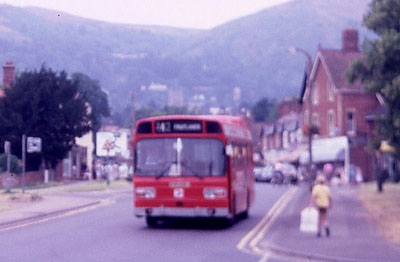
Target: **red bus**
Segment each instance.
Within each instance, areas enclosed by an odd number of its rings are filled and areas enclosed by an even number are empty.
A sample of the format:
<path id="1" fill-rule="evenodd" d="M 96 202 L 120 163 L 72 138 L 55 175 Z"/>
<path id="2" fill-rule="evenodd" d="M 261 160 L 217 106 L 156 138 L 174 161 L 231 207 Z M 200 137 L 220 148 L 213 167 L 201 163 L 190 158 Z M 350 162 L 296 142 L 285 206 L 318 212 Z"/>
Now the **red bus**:
<path id="1" fill-rule="evenodd" d="M 224 218 L 232 222 L 239 213 L 246 217 L 249 209 L 254 201 L 253 152 L 251 134 L 245 121 L 238 117 L 228 116 L 194 116 L 182 115 L 180 116 L 168 116 L 148 118 L 138 121 L 133 142 L 134 152 L 134 170 L 133 181 L 134 203 L 134 212 L 137 217 L 145 217 L 148 227 L 154 227 L 161 220 L 173 217 L 197 217 Z"/>

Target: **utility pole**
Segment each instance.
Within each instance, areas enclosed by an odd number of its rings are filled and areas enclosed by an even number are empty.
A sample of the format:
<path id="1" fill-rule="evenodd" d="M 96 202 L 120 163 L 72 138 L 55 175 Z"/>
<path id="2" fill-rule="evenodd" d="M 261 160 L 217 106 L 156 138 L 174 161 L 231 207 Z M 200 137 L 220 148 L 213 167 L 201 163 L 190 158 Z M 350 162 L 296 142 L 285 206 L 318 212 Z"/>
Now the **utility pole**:
<path id="1" fill-rule="evenodd" d="M 25 133 L 22 137 L 22 193 L 24 193 L 25 187 L 25 181 L 26 163 L 26 137 Z"/>
<path id="2" fill-rule="evenodd" d="M 6 180 L 6 193 L 10 193 L 11 192 L 10 177 L 10 143 L 9 141 L 5 141 L 4 146 L 4 150 L 7 155 L 7 163 Z"/>

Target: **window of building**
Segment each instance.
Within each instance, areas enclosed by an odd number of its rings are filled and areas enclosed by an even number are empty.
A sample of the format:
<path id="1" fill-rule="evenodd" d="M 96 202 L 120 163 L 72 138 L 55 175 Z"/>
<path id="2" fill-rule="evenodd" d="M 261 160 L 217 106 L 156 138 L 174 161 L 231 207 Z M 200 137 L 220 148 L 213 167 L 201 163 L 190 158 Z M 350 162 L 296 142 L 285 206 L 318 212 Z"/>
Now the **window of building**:
<path id="1" fill-rule="evenodd" d="M 297 142 L 296 139 L 297 138 L 296 135 L 296 131 L 291 131 L 289 134 L 289 143 L 292 144 L 296 143 Z"/>
<path id="2" fill-rule="evenodd" d="M 280 144 L 281 140 L 281 137 L 280 139 L 281 135 L 278 133 L 277 132 L 275 139 L 276 139 L 275 143 L 276 147 L 276 149 L 279 149 L 281 146 L 281 142 Z"/>
<path id="3" fill-rule="evenodd" d="M 335 115 L 333 110 L 329 110 L 328 113 L 328 131 L 330 136 L 336 135 L 335 134 L 335 123 L 334 119 Z"/>
<path id="4" fill-rule="evenodd" d="M 304 113 L 304 123 L 305 125 L 309 125 L 310 121 L 310 116 L 309 111 L 310 113 L 309 109 L 306 109 Z"/>
<path id="5" fill-rule="evenodd" d="M 316 105 L 318 104 L 319 98 L 319 94 L 318 85 L 314 84 L 316 85 L 313 85 L 313 91 L 312 89 L 313 93 L 312 91 L 313 104 Z"/>
<path id="6" fill-rule="evenodd" d="M 347 117 L 347 133 L 351 134 L 355 134 L 356 133 L 355 118 L 355 113 L 353 109 L 352 111 L 348 111 L 347 114 L 346 119 Z"/>
<path id="7" fill-rule="evenodd" d="M 318 128 L 319 124 L 319 118 L 318 113 L 313 113 L 312 116 L 312 125 L 317 126 Z"/>
<path id="8" fill-rule="evenodd" d="M 289 147 L 289 134 L 287 130 L 284 130 L 282 136 L 283 136 L 282 141 L 283 139 L 283 148 L 285 148 L 285 149 Z"/>
<path id="9" fill-rule="evenodd" d="M 334 102 L 334 85 L 333 83 L 329 81 L 328 86 L 328 100 L 332 102 L 333 100 Z"/>
<path id="10" fill-rule="evenodd" d="M 301 143 L 302 141 L 303 143 L 303 131 L 300 127 L 296 132 L 296 138 L 297 142 Z"/>

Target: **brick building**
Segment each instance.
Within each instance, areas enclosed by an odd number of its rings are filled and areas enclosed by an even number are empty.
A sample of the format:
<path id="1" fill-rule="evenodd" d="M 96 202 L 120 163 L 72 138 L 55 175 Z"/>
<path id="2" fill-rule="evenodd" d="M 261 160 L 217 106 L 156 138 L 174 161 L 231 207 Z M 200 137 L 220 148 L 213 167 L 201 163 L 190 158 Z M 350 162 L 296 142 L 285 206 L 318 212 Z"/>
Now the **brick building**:
<path id="1" fill-rule="evenodd" d="M 304 149 L 303 145 L 304 141 L 302 129 L 302 108 L 297 100 L 289 100 L 287 99 L 280 103 L 278 109 L 278 118 L 274 123 L 268 124 L 264 124 L 261 134 L 261 139 L 262 143 L 261 147 L 266 163 L 289 162 L 296 165 L 300 164 L 298 163 L 300 154 Z"/>
<path id="2" fill-rule="evenodd" d="M 10 88 L 15 80 L 15 68 L 12 62 L 8 61 L 3 65 L 3 85 L 1 89 L 0 90 L 0 97 L 4 96 L 4 89 L 6 88 Z"/>
<path id="3" fill-rule="evenodd" d="M 310 123 L 318 127 L 319 133 L 314 139 L 344 136 L 348 139 L 349 160 L 351 164 L 361 169 L 365 180 L 369 180 L 373 178 L 372 161 L 372 156 L 364 150 L 367 143 L 368 138 L 372 136 L 372 127 L 368 122 L 366 117 L 379 107 L 379 103 L 375 95 L 364 92 L 360 81 L 351 84 L 347 81 L 346 72 L 353 61 L 361 57 L 361 53 L 358 47 L 358 31 L 353 29 L 345 29 L 342 34 L 342 49 L 328 49 L 318 48 L 317 54 L 313 64 L 308 85 L 303 87 L 301 100 L 303 105 L 304 126 L 310 126 Z"/>
<path id="4" fill-rule="evenodd" d="M 292 113 L 301 113 L 302 109 L 302 107 L 300 103 L 298 103 L 298 100 L 288 98 L 279 104 L 278 110 L 278 114 L 279 118 Z"/>

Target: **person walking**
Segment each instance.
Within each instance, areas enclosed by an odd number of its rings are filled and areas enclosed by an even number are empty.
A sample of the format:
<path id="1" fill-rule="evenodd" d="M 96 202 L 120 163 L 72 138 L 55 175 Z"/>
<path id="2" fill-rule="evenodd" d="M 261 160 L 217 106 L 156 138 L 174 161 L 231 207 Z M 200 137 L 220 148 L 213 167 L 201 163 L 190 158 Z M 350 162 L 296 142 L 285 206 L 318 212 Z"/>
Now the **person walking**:
<path id="1" fill-rule="evenodd" d="M 331 193 L 329 187 L 325 183 L 325 177 L 321 174 L 319 174 L 316 179 L 316 185 L 313 187 L 312 192 L 311 201 L 310 205 L 317 207 L 319 213 L 318 226 L 317 236 L 321 238 L 321 230 L 323 225 L 325 229 L 326 236 L 330 237 L 330 231 L 327 216 L 328 208 L 330 208 L 332 204 Z"/>

